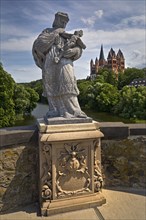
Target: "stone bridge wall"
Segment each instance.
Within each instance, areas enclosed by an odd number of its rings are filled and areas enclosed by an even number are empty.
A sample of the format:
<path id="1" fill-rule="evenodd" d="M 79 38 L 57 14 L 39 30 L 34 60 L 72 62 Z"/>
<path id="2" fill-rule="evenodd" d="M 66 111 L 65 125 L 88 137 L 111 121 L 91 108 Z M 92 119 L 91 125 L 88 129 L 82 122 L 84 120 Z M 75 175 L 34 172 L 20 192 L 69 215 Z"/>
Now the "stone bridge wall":
<path id="1" fill-rule="evenodd" d="M 8 212 L 18 206 L 24 206 L 31 203 L 38 202 L 38 139 L 37 141 L 38 133 L 36 126 L 25 127 L 17 127 L 2 129 L 0 129 L 0 177 L 0 202 L 1 212 Z M 101 131 L 106 135 L 102 141 L 102 160 L 103 174 L 105 183 L 105 187 L 117 186 L 136 187 L 145 187 L 146 183 L 145 172 L 146 162 L 146 139 L 144 138 L 145 130 L 144 125 L 125 125 L 122 123 L 101 123 Z M 128 135 L 139 135 L 137 136 L 130 136 Z"/>

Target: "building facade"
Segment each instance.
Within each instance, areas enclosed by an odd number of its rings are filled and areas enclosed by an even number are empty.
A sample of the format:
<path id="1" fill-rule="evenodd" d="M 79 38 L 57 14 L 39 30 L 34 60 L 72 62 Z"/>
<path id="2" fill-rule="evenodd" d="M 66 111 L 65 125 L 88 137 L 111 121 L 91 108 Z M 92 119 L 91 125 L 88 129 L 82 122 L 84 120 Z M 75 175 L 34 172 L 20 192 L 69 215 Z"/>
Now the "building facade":
<path id="1" fill-rule="evenodd" d="M 96 78 L 98 75 L 100 69 L 105 68 L 112 70 L 115 74 L 117 79 L 118 79 L 118 73 L 120 72 L 124 72 L 125 68 L 125 59 L 123 54 L 121 50 L 119 49 L 118 53 L 116 54 L 114 50 L 111 48 L 108 54 L 107 61 L 104 56 L 103 45 L 101 45 L 100 55 L 99 56 L 99 61 L 96 56 L 95 63 L 92 58 L 90 62 L 90 77 L 92 80 Z"/>

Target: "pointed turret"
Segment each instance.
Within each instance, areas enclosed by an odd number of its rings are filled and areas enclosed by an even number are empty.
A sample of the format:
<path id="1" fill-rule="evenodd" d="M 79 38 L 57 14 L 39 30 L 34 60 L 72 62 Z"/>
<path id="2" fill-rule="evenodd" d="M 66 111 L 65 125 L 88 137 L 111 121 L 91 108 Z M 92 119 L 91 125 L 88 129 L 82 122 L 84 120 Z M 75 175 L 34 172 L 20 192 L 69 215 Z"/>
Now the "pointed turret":
<path id="1" fill-rule="evenodd" d="M 95 63 L 95 73 L 98 74 L 99 64 L 99 62 L 96 56 Z"/>
<path id="2" fill-rule="evenodd" d="M 91 59 L 90 64 L 93 64 L 93 59 Z"/>
<path id="3" fill-rule="evenodd" d="M 91 59 L 90 64 L 91 69 L 92 68 L 94 64 L 93 59 Z"/>
<path id="4" fill-rule="evenodd" d="M 98 60 L 96 56 L 95 63 L 95 65 L 98 64 Z"/>
<path id="5" fill-rule="evenodd" d="M 125 60 L 122 52 L 119 48 L 119 50 L 117 54 L 117 61 L 118 71 L 120 72 L 124 72 L 125 68 Z"/>
<path id="6" fill-rule="evenodd" d="M 90 74 L 94 74 L 95 70 L 95 66 L 93 60 L 94 59 L 91 59 L 90 64 Z"/>
<path id="7" fill-rule="evenodd" d="M 124 57 L 122 52 L 119 48 L 118 54 L 117 52 L 117 57 L 123 59 L 124 59 Z"/>
<path id="8" fill-rule="evenodd" d="M 112 49 L 114 48 L 111 48 L 108 54 L 107 60 L 108 62 L 108 68 L 112 70 L 113 72 L 117 73 L 117 63 L 116 54 L 114 50 Z"/>

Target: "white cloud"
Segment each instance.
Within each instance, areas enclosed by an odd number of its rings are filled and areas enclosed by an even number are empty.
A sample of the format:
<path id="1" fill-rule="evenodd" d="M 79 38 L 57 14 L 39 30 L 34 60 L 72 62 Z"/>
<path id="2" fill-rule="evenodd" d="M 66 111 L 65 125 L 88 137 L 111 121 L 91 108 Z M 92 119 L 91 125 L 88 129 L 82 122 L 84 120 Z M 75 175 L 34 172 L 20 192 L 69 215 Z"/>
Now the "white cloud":
<path id="1" fill-rule="evenodd" d="M 139 41 L 140 42 L 145 42 L 145 31 L 141 29 L 136 28 L 130 29 L 131 28 L 127 29 L 127 28 L 125 29 L 112 31 L 96 30 L 82 29 L 84 30 L 84 34 L 83 39 L 88 48 L 92 50 L 92 49 L 96 49 L 95 48 L 103 43 L 106 47 L 106 45 L 110 46 L 117 45 L 126 45 L 135 44 L 135 46 L 137 49 Z"/>
<path id="2" fill-rule="evenodd" d="M 119 24 L 121 28 L 123 25 L 124 27 L 131 26 L 129 27 L 134 26 L 145 26 L 146 19 L 145 21 L 146 18 L 145 15 L 140 15 L 138 16 L 134 16 L 122 19 L 121 23 Z"/>
<path id="3" fill-rule="evenodd" d="M 127 65 L 130 67 L 146 67 L 146 54 L 144 54 L 140 51 L 142 50 L 132 50 L 128 53 L 127 54 Z"/>
<path id="4" fill-rule="evenodd" d="M 94 13 L 98 18 L 102 18 L 103 14 L 103 10 L 97 10 L 99 11 L 95 11 Z"/>
<path id="5" fill-rule="evenodd" d="M 101 19 L 103 15 L 103 10 L 96 10 L 98 11 L 94 11 L 94 15 L 90 17 L 86 18 L 84 18 L 82 17 L 81 19 L 83 23 L 92 27 L 93 27 L 93 26 L 95 23 L 97 19 Z"/>
<path id="6" fill-rule="evenodd" d="M 34 41 L 36 37 L 37 36 L 33 37 L 35 36 L 29 36 L 31 37 L 16 38 L 12 38 L 1 42 L 1 50 L 6 51 L 12 51 L 14 52 L 19 51 L 23 52 L 21 51 L 30 51 L 32 50 L 32 46 Z"/>
<path id="7" fill-rule="evenodd" d="M 17 26 L 5 24 L 3 22 L 1 25 L 1 36 L 4 35 L 11 37 L 10 36 L 20 37 L 24 36 L 23 37 L 32 35 L 32 32 L 28 30 Z"/>

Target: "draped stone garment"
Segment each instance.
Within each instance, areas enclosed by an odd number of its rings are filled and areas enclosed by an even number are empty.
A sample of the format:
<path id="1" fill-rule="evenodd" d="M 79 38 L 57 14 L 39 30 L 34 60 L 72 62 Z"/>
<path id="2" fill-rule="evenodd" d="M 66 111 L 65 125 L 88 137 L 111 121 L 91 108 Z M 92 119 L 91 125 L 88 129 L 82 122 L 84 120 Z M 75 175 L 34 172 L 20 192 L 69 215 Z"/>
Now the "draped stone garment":
<path id="1" fill-rule="evenodd" d="M 55 61 L 55 57 L 59 55 L 61 46 L 63 47 L 67 40 L 59 35 L 59 33 L 63 33 L 65 29 L 61 28 L 54 29 L 53 27 L 49 29 L 45 29 L 39 36 L 34 43 L 33 48 L 33 54 L 36 65 L 42 69 L 42 78 L 43 82 L 44 92 L 48 100 L 49 106 L 48 117 L 55 117 L 59 116 L 68 117 L 85 117 L 85 114 L 81 110 L 78 101 L 77 96 L 79 93 L 75 76 L 74 74 L 73 61 L 79 58 L 82 54 L 82 50 L 79 46 L 69 49 L 65 51 L 63 56 L 57 64 Z M 56 37 L 58 36 L 59 42 L 55 42 Z"/>

